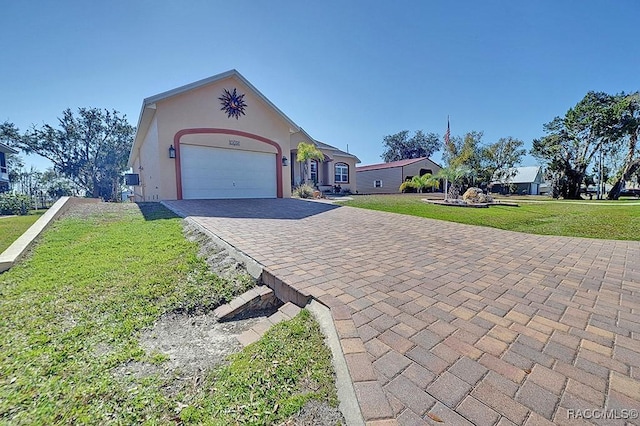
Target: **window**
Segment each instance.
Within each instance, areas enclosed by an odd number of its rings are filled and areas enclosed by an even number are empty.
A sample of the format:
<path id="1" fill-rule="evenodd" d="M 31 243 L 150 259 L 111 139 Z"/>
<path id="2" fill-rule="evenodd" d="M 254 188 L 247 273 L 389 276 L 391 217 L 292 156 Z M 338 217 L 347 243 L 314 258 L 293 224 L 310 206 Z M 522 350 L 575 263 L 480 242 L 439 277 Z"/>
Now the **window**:
<path id="1" fill-rule="evenodd" d="M 381 188 L 383 187 L 382 182 L 382 180 L 374 180 L 374 188 Z"/>
<path id="2" fill-rule="evenodd" d="M 335 183 L 348 183 L 349 181 L 349 167 L 347 164 L 341 163 L 337 163 L 334 168 L 335 172 Z"/>
<path id="3" fill-rule="evenodd" d="M 0 173 L 7 173 L 6 162 L 5 158 L 5 154 L 4 152 L 0 152 Z"/>
<path id="4" fill-rule="evenodd" d="M 316 160 L 312 160 L 311 162 L 310 160 L 310 179 L 315 183 L 319 182 L 318 181 L 318 163 Z"/>

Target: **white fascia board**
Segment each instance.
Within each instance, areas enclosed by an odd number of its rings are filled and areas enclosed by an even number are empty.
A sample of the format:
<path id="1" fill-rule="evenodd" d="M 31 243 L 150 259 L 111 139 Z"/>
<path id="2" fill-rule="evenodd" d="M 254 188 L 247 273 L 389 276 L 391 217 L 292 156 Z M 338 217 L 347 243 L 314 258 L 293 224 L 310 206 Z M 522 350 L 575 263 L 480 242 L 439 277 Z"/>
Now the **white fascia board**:
<path id="1" fill-rule="evenodd" d="M 146 104 L 144 101 L 143 103 L 136 130 L 136 134 L 134 138 L 134 142 L 131 149 L 127 165 L 132 168 L 137 155 L 138 151 L 143 142 L 155 114 L 156 108 L 155 103 Z"/>

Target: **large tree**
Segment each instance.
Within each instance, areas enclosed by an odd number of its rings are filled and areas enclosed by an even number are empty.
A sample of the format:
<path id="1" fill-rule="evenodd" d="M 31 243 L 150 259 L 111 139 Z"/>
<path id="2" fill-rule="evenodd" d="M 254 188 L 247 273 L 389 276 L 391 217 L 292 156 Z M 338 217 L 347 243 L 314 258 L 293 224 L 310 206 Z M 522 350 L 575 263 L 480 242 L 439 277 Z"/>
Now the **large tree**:
<path id="1" fill-rule="evenodd" d="M 85 190 L 91 197 L 112 200 L 118 200 L 122 179 L 122 174 L 126 169 L 128 155 L 132 145 L 135 129 L 127 122 L 126 117 L 117 112 L 95 108 L 79 108 L 76 116 L 70 109 L 65 110 L 59 119 L 58 128 L 46 124 L 41 127 L 34 127 L 24 135 L 18 146 L 28 153 L 34 152 L 50 160 L 54 165 L 55 170 L 70 178 L 73 182 Z"/>
<path id="2" fill-rule="evenodd" d="M 531 154 L 546 164 L 548 172 L 552 175 L 553 195 L 571 199 L 579 199 L 582 184 L 586 175 L 588 166 L 600 150 L 610 149 L 613 140 L 608 133 L 612 123 L 612 107 L 615 103 L 615 97 L 602 92 L 590 92 L 572 108 L 568 110 L 564 117 L 558 117 L 543 126 L 547 134 L 543 137 L 533 141 Z"/>
<path id="3" fill-rule="evenodd" d="M 410 137 L 408 130 L 404 130 L 396 134 L 385 136 L 383 140 L 384 151 L 381 156 L 384 162 L 391 162 L 406 159 L 411 159 L 425 157 L 430 157 L 434 152 L 438 150 L 439 144 L 439 136 L 434 133 L 425 134 L 420 130 L 416 131 L 414 135 Z"/>
<path id="4" fill-rule="evenodd" d="M 636 92 L 628 95 L 622 94 L 616 96 L 616 103 L 612 106 L 610 118 L 613 122 L 605 130 L 606 136 L 614 140 L 626 140 L 626 150 L 627 150 L 623 164 L 619 172 L 615 183 L 607 196 L 608 199 L 618 199 L 625 181 L 630 180 L 640 169 L 640 152 L 638 152 L 638 137 L 640 133 L 640 92 Z"/>
<path id="5" fill-rule="evenodd" d="M 467 172 L 462 178 L 461 184 L 466 185 L 470 185 L 475 184 L 475 179 L 482 176 L 482 166 L 481 162 L 482 144 L 481 140 L 484 132 L 471 131 L 465 134 L 462 138 L 457 136 L 449 138 L 448 143 L 445 143 L 445 149 L 442 157 L 450 170 L 466 170 Z"/>
<path id="6" fill-rule="evenodd" d="M 454 136 L 445 141 L 443 158 L 448 167 L 453 170 L 459 169 L 469 171 L 461 178 L 464 184 L 471 185 L 478 185 L 484 187 L 490 184 L 493 178 L 506 179 L 527 151 L 522 148 L 524 144 L 521 140 L 512 137 L 500 138 L 497 142 L 486 145 L 482 144 L 483 131 L 472 131 L 467 133 L 462 137 Z"/>
<path id="7" fill-rule="evenodd" d="M 526 150 L 523 148 L 524 142 L 518 139 L 510 137 L 501 138 L 496 142 L 483 147 L 481 151 L 481 159 L 482 169 L 480 179 L 489 183 L 494 180 L 503 181 L 515 175 L 515 166 L 520 163 L 522 157 L 526 154 Z"/>

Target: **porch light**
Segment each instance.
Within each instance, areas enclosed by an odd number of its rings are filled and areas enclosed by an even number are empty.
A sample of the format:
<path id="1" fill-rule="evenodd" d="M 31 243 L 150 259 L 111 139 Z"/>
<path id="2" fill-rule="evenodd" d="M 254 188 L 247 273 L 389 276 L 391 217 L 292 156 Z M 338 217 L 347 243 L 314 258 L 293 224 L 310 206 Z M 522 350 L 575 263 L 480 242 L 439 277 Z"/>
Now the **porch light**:
<path id="1" fill-rule="evenodd" d="M 172 144 L 169 148 L 169 158 L 174 159 L 176 158 L 176 151 L 173 145 Z"/>
<path id="2" fill-rule="evenodd" d="M 282 159 L 282 164 L 283 166 L 287 166 L 289 165 L 289 161 L 287 157 L 285 156 L 283 156 Z"/>

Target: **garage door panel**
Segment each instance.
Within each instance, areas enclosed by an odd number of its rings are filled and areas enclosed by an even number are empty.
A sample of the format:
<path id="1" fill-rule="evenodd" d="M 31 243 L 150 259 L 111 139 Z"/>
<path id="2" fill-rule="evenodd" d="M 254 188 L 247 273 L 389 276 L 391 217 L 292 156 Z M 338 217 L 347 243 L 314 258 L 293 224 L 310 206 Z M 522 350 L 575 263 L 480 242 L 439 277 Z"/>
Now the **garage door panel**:
<path id="1" fill-rule="evenodd" d="M 206 147 L 191 145 L 181 145 L 181 160 L 183 199 L 241 198 L 276 198 L 276 167 L 275 154 Z"/>

